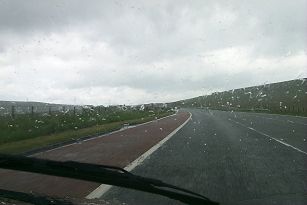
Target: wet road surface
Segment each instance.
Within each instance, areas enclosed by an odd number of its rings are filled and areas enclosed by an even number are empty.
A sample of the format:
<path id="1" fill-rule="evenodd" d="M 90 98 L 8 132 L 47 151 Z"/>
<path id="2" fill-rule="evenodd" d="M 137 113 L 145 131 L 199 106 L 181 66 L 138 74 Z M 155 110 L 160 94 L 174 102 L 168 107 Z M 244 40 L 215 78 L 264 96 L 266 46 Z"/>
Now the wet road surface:
<path id="1" fill-rule="evenodd" d="M 307 204 L 307 118 L 256 113 L 228 112 L 200 109 L 187 110 L 192 113 L 192 119 L 168 141 L 132 172 L 143 176 L 156 178 L 168 183 L 182 187 L 202 194 L 223 204 L 283 204 L 300 205 Z M 164 197 L 122 188 L 113 188 L 101 197 L 115 204 L 123 203 L 128 204 L 181 204 L 181 203 Z"/>

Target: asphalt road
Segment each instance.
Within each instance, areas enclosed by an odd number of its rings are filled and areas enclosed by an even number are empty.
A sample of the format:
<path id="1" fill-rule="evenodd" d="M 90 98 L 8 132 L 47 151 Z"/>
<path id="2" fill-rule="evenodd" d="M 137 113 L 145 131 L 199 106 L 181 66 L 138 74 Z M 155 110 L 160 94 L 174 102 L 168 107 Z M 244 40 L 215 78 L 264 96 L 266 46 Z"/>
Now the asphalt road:
<path id="1" fill-rule="evenodd" d="M 139 166 L 132 172 L 144 176 L 156 178 L 168 183 L 192 190 L 224 204 L 276 204 L 280 205 L 287 204 L 307 204 L 307 118 L 289 116 L 236 112 L 229 112 L 194 109 L 189 110 L 193 115 L 191 121 Z M 181 204 L 181 203 L 161 196 L 120 188 L 114 187 L 102 197 L 114 204 L 120 203 L 131 204 Z"/>
<path id="2" fill-rule="evenodd" d="M 31 156 L 34 157 L 59 161 L 74 161 L 106 165 L 118 166 L 123 168 L 132 167 L 136 164 L 135 160 L 140 161 L 139 157 L 143 156 L 143 154 L 163 140 L 189 119 L 190 115 L 188 112 L 179 112 L 174 115 L 163 118 L 142 124 L 103 135 L 89 139 L 85 139 L 74 143 L 37 153 Z M 0 169 L 0 189 L 10 190 L 28 193 L 34 193 L 58 197 L 80 198 L 84 198 L 90 194 L 101 184 L 79 180 L 60 177 L 43 175 L 35 173 L 31 173 L 2 169 Z M 97 194 L 92 194 L 99 197 L 99 190 Z"/>

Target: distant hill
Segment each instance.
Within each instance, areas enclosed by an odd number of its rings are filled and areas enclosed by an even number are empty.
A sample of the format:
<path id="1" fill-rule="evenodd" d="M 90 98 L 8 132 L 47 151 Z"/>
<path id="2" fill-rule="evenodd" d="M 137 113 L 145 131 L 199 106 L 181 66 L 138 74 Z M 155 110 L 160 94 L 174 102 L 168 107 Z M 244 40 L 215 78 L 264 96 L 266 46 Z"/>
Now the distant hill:
<path id="1" fill-rule="evenodd" d="M 199 107 L 197 108 L 207 107 L 211 109 L 244 111 L 254 111 L 276 113 L 295 114 L 307 116 L 307 79 L 305 78 L 287 81 L 243 88 L 235 89 L 222 92 L 216 92 L 209 95 L 201 96 L 189 99 L 168 103 L 154 103 L 142 105 L 132 106 L 136 109 L 149 109 L 155 107 L 163 108 L 168 107 Z M 84 109 L 86 107 L 93 107 L 90 105 L 85 106 L 77 105 L 53 104 L 49 103 L 37 102 L 11 101 L 0 101 L 0 116 L 6 115 L 17 114 L 31 113 L 33 108 L 33 113 L 63 112 L 75 109 L 76 111 Z M 126 106 L 118 106 L 121 107 L 128 107 Z"/>
<path id="2" fill-rule="evenodd" d="M 262 85 L 236 89 L 222 92 L 216 92 L 209 95 L 202 96 L 170 103 L 169 104 L 170 106 L 185 107 L 208 107 L 212 109 L 248 111 L 260 111 L 278 113 L 300 114 L 305 115 L 307 114 L 307 78 L 300 79 Z"/>

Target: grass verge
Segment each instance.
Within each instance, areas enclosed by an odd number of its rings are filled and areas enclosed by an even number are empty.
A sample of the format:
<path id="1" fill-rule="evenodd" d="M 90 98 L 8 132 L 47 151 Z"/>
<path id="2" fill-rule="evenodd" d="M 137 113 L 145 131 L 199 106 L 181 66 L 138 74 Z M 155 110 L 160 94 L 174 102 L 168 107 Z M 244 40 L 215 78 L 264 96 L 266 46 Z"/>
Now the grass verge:
<path id="1" fill-rule="evenodd" d="M 134 119 L 122 121 L 107 123 L 108 124 L 97 125 L 89 127 L 76 130 L 69 130 L 58 133 L 42 136 L 37 137 L 28 139 L 0 144 L 0 153 L 15 154 L 19 154 L 44 147 L 60 143 L 72 141 L 82 138 L 91 136 L 95 136 L 100 135 L 117 130 L 123 127 L 124 124 L 129 123 L 130 125 L 134 125 L 150 121 L 156 118 L 161 118 L 173 114 L 173 112 L 168 112 L 166 113 L 160 113 L 155 116 L 151 116 L 138 119 Z"/>

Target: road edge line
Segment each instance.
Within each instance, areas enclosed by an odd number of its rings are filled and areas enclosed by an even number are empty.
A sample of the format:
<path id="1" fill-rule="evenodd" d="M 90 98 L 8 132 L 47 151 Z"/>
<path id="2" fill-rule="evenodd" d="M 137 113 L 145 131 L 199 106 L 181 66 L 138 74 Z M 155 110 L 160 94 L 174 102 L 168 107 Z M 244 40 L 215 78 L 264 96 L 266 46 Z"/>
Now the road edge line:
<path id="1" fill-rule="evenodd" d="M 182 124 L 174 130 L 168 135 L 160 141 L 155 145 L 148 150 L 135 160 L 133 161 L 124 168 L 124 169 L 128 171 L 132 171 L 133 169 L 139 165 L 148 157 L 154 152 L 158 149 L 167 141 L 174 135 L 191 120 L 192 116 L 193 115 L 189 112 L 190 115 L 188 119 Z M 84 198 L 88 199 L 96 199 L 102 197 L 112 186 L 113 185 L 102 184 L 99 186 Z"/>
<path id="2" fill-rule="evenodd" d="M 57 147 L 43 151 L 31 154 L 28 156 L 34 156 L 45 152 L 49 152 L 52 151 L 66 147 L 72 146 L 73 145 L 81 143 L 79 142 L 84 142 L 92 140 L 103 137 L 123 131 L 123 129 L 120 129 L 113 131 L 96 136 L 81 140 Z M 155 122 L 169 117 L 175 116 L 178 112 L 178 110 L 177 109 L 176 113 L 160 118 L 156 119 L 146 122 L 138 124 L 135 125 L 127 128 L 128 129 L 134 128 L 139 126 Z"/>
<path id="3" fill-rule="evenodd" d="M 306 155 L 307 155 L 307 152 L 304 151 L 292 145 L 275 138 L 261 131 L 254 129 L 256 128 L 249 127 L 247 126 L 242 123 L 238 122 L 234 120 L 229 119 L 229 121 L 231 121 L 245 128 L 253 131 L 264 136 L 273 140 L 277 142 L 293 149 L 297 151 Z"/>

